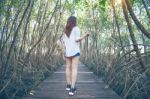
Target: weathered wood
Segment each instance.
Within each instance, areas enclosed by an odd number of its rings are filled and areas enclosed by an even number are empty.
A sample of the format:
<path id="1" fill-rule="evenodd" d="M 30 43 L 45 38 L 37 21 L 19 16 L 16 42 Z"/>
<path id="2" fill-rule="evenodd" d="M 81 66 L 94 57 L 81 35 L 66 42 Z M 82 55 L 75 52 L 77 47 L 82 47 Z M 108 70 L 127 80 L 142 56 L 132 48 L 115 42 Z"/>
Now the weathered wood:
<path id="1" fill-rule="evenodd" d="M 74 96 L 70 96 L 68 95 L 68 91 L 65 90 L 66 85 L 65 72 L 65 66 L 63 66 L 60 68 L 53 74 L 49 78 L 44 81 L 36 88 L 29 93 L 29 94 L 22 98 L 23 99 L 121 99 L 116 93 L 109 88 L 105 88 L 105 85 L 103 81 L 96 76 L 83 65 L 80 64 L 78 70 L 79 71 L 78 74 L 77 89 L 77 94 Z"/>

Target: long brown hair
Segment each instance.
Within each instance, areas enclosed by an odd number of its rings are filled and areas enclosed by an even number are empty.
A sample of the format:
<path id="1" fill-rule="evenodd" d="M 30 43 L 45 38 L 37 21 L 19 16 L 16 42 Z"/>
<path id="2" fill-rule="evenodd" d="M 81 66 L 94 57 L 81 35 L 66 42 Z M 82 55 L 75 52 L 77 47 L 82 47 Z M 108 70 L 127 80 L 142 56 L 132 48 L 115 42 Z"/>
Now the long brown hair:
<path id="1" fill-rule="evenodd" d="M 76 25 L 76 20 L 77 20 L 75 16 L 70 16 L 67 21 L 67 23 L 64 31 L 67 36 L 69 37 L 74 26 L 75 28 Z"/>

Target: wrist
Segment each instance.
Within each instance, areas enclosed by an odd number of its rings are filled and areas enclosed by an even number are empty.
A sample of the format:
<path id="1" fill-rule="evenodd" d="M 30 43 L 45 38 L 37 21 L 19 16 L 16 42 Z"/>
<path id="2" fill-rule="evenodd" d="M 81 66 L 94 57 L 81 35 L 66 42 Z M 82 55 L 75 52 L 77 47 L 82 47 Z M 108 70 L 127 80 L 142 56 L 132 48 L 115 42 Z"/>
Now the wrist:
<path id="1" fill-rule="evenodd" d="M 84 37 L 87 37 L 87 33 L 85 33 Z"/>

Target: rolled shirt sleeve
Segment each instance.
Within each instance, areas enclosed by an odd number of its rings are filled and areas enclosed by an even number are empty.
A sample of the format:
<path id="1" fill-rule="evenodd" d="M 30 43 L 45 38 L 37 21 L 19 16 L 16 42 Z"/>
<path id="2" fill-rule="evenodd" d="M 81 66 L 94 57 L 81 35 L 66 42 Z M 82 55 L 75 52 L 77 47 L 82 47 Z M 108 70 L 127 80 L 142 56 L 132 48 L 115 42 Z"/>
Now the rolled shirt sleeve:
<path id="1" fill-rule="evenodd" d="M 76 39 L 74 40 L 78 40 L 80 37 L 80 29 L 77 27 L 75 31 Z"/>

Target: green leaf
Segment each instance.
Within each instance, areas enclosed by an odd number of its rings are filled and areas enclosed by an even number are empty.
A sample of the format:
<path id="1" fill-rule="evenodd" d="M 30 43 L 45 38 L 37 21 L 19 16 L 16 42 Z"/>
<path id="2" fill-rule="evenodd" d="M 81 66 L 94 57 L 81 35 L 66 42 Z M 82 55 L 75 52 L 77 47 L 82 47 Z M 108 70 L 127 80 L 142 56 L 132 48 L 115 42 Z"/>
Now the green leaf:
<path id="1" fill-rule="evenodd" d="M 99 8 L 104 11 L 105 11 L 106 0 L 99 0 Z"/>
<path id="2" fill-rule="evenodd" d="M 19 7 L 19 4 L 20 0 L 13 0 L 12 3 L 13 6 L 15 7 Z"/>

